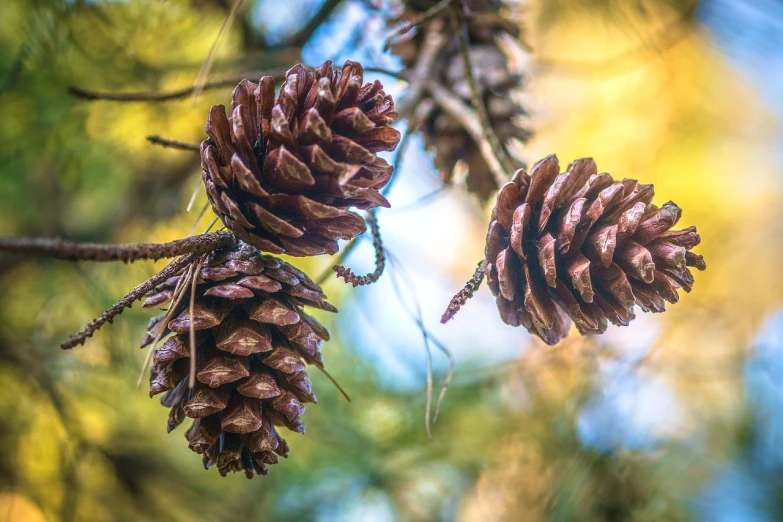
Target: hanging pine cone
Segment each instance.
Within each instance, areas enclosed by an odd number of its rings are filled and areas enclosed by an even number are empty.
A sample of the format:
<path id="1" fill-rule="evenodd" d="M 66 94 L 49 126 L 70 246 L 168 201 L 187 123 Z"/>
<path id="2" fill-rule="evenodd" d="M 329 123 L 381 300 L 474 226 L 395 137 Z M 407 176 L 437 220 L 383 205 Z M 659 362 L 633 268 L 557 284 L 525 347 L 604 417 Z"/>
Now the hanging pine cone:
<path id="1" fill-rule="evenodd" d="M 497 43 L 502 34 L 516 39 L 519 35 L 518 28 L 504 16 L 502 3 L 495 0 L 479 0 L 466 3 L 471 15 L 467 22 L 469 53 L 478 90 L 493 129 L 513 166 L 518 169 L 523 166 L 510 152 L 509 144 L 516 139 L 523 143 L 531 137 L 531 131 L 523 127 L 521 121 L 528 115 L 518 97 L 523 78 L 519 73 L 510 71 L 509 59 Z M 427 95 L 417 105 L 412 117 L 413 125 L 422 133 L 426 148 L 435 152 L 434 161 L 445 183 L 452 183 L 456 164 L 462 160 L 467 167 L 466 189 L 485 202 L 499 188 L 480 152 L 479 147 L 456 119 L 440 109 Z M 447 42 L 436 57 L 428 78 L 434 80 L 462 99 L 467 106 L 471 106 L 471 92 L 464 66 L 464 61 L 459 51 L 459 39 L 448 18 L 448 11 L 444 10 L 441 16 L 423 26 L 407 40 L 402 40 L 392 46 L 392 51 L 400 56 L 406 69 L 413 69 L 421 53 L 427 30 L 437 30 L 449 35 Z M 392 22 L 411 21 L 432 5 L 428 0 L 406 1 L 406 10 Z"/>
<path id="2" fill-rule="evenodd" d="M 189 306 L 191 285 L 187 281 L 188 268 L 159 287 L 144 302 L 145 307 L 158 306 L 177 298 L 179 284 L 182 296 L 172 313 L 163 333 L 173 333 L 153 355 L 150 384 L 150 396 L 166 392 L 160 403 L 170 408 L 168 431 L 174 430 L 187 416 L 195 420 L 186 434 L 191 450 L 202 455 L 205 467 L 216 466 L 223 477 L 229 472 L 242 471 L 250 478 L 256 474 L 267 474 L 267 464 L 276 464 L 279 456 L 288 457 L 289 447 L 274 427 L 282 425 L 295 432 L 304 433 L 304 425 L 300 417 L 304 410 L 303 402 L 316 402 L 305 368 L 305 362 L 324 367 L 319 344 L 329 338 L 328 331 L 301 309 L 305 305 L 335 312 L 335 308 L 326 302 L 320 288 L 303 273 L 281 260 L 260 254 L 252 247 L 241 245 L 210 255 L 199 272 L 192 319 Z M 191 319 L 196 333 L 196 385 L 189 388 Z M 151 344 L 159 327 L 163 316 L 152 319 L 142 346 Z"/>
<path id="3" fill-rule="evenodd" d="M 364 220 L 347 208 L 369 209 L 390 204 L 379 192 L 390 179 L 393 168 L 375 153 L 395 150 L 400 138 L 399 132 L 389 126 L 397 117 L 391 96 L 385 94 L 379 81 L 363 85 L 363 70 L 360 64 L 348 60 L 340 71 L 327 62 L 313 70 L 299 64 L 290 69 L 275 102 L 274 79 L 263 77 L 258 84 L 243 80 L 234 91 L 230 119 L 222 105 L 212 106 L 206 126 L 207 139 L 201 145 L 203 178 L 212 207 L 228 228 L 242 240 L 266 252 L 303 256 L 336 253 L 338 240 L 353 238 L 365 230 Z"/>
<path id="4" fill-rule="evenodd" d="M 653 187 L 628 179 L 616 183 L 608 173 L 598 174 L 593 159 L 579 159 L 560 175 L 556 156 L 549 156 L 533 166 L 529 175 L 521 169 L 499 191 L 489 227 L 485 254 L 487 279 L 504 323 L 523 326 L 549 344 L 555 344 L 567 335 L 572 319 L 581 334 L 602 333 L 609 323 L 626 326 L 634 318 L 633 307 L 637 303 L 644 311 L 664 312 L 666 302 L 675 303 L 679 300 L 678 289 L 691 290 L 694 280 L 688 266 L 703 270 L 707 267 L 702 257 L 689 251 L 701 241 L 695 227 L 671 231 L 682 211 L 671 201 L 660 207 L 652 205 Z"/>

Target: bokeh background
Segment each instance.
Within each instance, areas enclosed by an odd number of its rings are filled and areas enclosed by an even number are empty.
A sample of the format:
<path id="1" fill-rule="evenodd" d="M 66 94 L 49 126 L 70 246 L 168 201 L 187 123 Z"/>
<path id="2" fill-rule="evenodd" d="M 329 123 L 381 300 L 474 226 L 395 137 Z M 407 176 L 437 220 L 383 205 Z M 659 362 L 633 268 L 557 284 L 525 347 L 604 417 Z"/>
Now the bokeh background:
<path id="1" fill-rule="evenodd" d="M 319 372 L 311 375 L 320 403 L 307 407 L 307 436 L 289 436 L 293 455 L 254 481 L 204 470 L 185 444 L 182 428 L 166 435 L 167 410 L 135 385 L 145 356 L 138 346 L 150 314 L 136 306 L 80 348 L 62 353 L 57 344 L 162 266 L 146 262 L 102 265 L 0 256 L 0 521 L 262 520 L 669 521 L 783 521 L 783 207 L 783 3 L 775 0 L 534 0 L 511 4 L 523 24 L 525 103 L 535 135 L 522 152 L 528 163 L 555 152 L 563 164 L 591 155 L 602 171 L 655 184 L 657 205 L 671 199 L 684 209 L 682 224 L 698 226 L 709 270 L 697 274 L 694 290 L 661 316 L 639 313 L 635 322 L 594 339 L 572 335 L 554 348 L 500 322 L 490 292 L 484 287 L 448 326 L 437 322 L 451 295 L 469 278 L 482 254 L 489 211 L 459 186 L 444 188 L 420 137 L 412 134 L 389 195 L 393 208 L 378 214 L 391 262 L 379 284 L 355 290 L 330 277 L 324 287 L 341 314 L 325 318 L 334 338 L 323 348 L 329 370 L 353 398 L 349 404 Z M 230 87 L 167 103 L 85 102 L 67 94 L 68 85 L 107 91 L 164 91 L 192 85 L 233 1 L 227 0 L 3 0 L 0 4 L 0 235 L 58 236 L 102 242 L 168 241 L 187 235 L 196 217 L 184 210 L 200 177 L 197 154 L 152 147 L 144 138 L 151 133 L 194 143 L 202 139 L 207 108 L 230 100 Z M 366 0 L 248 0 L 218 46 L 211 80 L 280 66 L 350 59 L 394 72 L 400 61 L 382 50 L 386 17 L 400 5 Z M 454 376 L 429 440 L 424 429 L 428 350 L 432 351 L 435 395 L 450 367 L 437 342 L 454 356 Z M 365 239 L 346 261 L 358 271 L 372 270 L 373 249 Z M 293 261 L 315 279 L 332 264 L 328 258 Z M 388 92 L 403 95 L 406 83 L 378 72 Z M 193 208 L 200 209 L 206 200 L 200 192 Z"/>

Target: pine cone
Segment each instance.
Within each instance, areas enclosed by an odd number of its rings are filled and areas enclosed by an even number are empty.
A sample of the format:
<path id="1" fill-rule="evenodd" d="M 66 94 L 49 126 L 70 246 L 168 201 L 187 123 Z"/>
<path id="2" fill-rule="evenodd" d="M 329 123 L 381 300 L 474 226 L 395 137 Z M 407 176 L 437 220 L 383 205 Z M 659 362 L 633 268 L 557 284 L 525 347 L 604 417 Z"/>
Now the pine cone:
<path id="1" fill-rule="evenodd" d="M 328 330 L 301 310 L 304 305 L 335 312 L 335 308 L 326 302 L 320 288 L 299 270 L 278 259 L 260 254 L 250 246 L 241 244 L 233 248 L 211 254 L 199 272 L 192 319 L 196 334 L 196 386 L 191 390 L 188 385 L 190 366 L 190 284 L 184 284 L 184 293 L 164 331 L 173 334 L 154 354 L 150 383 L 150 396 L 165 392 L 161 402 L 170 409 L 168 431 L 174 430 L 187 416 L 195 420 L 186 434 L 190 449 L 202 455 L 206 469 L 215 465 L 221 474 L 243 470 L 250 479 L 255 473 L 267 474 L 267 464 L 276 464 L 279 456 L 288 457 L 288 444 L 277 432 L 275 425 L 282 425 L 295 432 L 305 433 L 301 417 L 305 402 L 317 402 L 305 370 L 305 362 L 324 367 L 319 344 L 329 338 Z M 178 284 L 187 273 L 188 269 L 168 280 L 146 299 L 144 307 L 158 306 L 172 300 Z M 151 320 L 142 347 L 152 343 L 162 317 Z"/>
<path id="2" fill-rule="evenodd" d="M 679 300 L 678 289 L 691 290 L 695 279 L 687 267 L 707 268 L 702 257 L 689 251 L 701 241 L 695 227 L 672 231 L 681 214 L 680 208 L 670 201 L 659 208 L 651 203 L 654 186 L 627 179 L 616 183 L 608 173 L 598 174 L 593 159 L 579 159 L 560 175 L 556 156 L 549 156 L 533 166 L 530 175 L 521 170 L 499 191 L 489 227 L 485 254 L 487 279 L 504 322 L 514 326 L 521 325 L 551 345 L 565 337 L 573 320 L 580 334 L 603 333 L 609 323 L 626 326 L 634 318 L 633 307 L 637 303 L 644 311 L 664 312 L 666 302 L 675 303 Z"/>
<path id="3" fill-rule="evenodd" d="M 527 141 L 533 133 L 519 124 L 528 114 L 515 98 L 523 81 L 522 76 L 509 70 L 509 59 L 498 45 L 497 38 L 504 34 L 514 37 L 519 37 L 518 28 L 504 16 L 502 2 L 493 0 L 467 2 L 471 15 L 468 21 L 468 33 L 469 53 L 478 89 L 492 127 L 509 158 L 517 169 L 523 166 L 509 151 L 508 145 L 514 140 Z M 479 147 L 456 119 L 443 111 L 427 96 L 419 102 L 412 118 L 414 125 L 422 132 L 426 148 L 434 151 L 434 161 L 445 183 L 452 183 L 456 164 L 461 160 L 468 168 L 466 188 L 484 202 L 499 188 L 480 152 Z M 461 98 L 467 106 L 472 106 L 471 92 L 465 72 L 464 61 L 459 51 L 459 40 L 457 34 L 450 34 L 447 42 L 437 56 L 429 77 Z M 391 50 L 400 56 L 406 69 L 414 68 L 423 48 L 426 31 L 431 30 L 453 33 L 446 9 L 441 17 L 428 23 L 412 36 L 393 45 Z M 425 1 L 406 2 L 406 10 L 393 22 L 410 21 L 416 18 L 431 2 Z"/>
<path id="4" fill-rule="evenodd" d="M 207 139 L 201 145 L 203 177 L 211 205 L 227 227 L 242 240 L 266 252 L 303 256 L 335 253 L 338 249 L 337 240 L 353 238 L 365 230 L 364 220 L 347 208 L 368 209 L 389 204 L 379 191 L 390 179 L 393 167 L 374 153 L 395 150 L 400 138 L 399 132 L 389 126 L 397 117 L 391 96 L 385 94 L 379 81 L 362 86 L 363 70 L 360 64 L 348 60 L 340 71 L 327 62 L 313 70 L 299 64 L 289 70 L 275 103 L 273 78 L 264 76 L 257 85 L 245 79 L 234 89 L 230 120 L 222 105 L 212 106 L 206 126 Z"/>

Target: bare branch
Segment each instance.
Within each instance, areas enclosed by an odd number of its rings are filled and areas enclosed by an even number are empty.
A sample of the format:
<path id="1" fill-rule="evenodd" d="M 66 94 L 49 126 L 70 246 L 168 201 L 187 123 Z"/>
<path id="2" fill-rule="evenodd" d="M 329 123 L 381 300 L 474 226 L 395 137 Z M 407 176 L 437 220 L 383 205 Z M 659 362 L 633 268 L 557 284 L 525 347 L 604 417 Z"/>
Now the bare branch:
<path id="1" fill-rule="evenodd" d="M 60 345 L 62 349 L 70 349 L 83 344 L 89 338 L 107 322 L 111 323 L 115 317 L 119 315 L 127 308 L 131 307 L 132 304 L 154 289 L 157 285 L 174 275 L 181 269 L 190 263 L 196 256 L 196 254 L 187 254 L 173 262 L 163 270 L 142 284 L 138 286 L 117 303 L 108 309 L 79 332 Z"/>
<path id="2" fill-rule="evenodd" d="M 72 261 L 85 261 L 108 262 L 117 261 L 130 262 L 138 260 L 171 258 L 186 254 L 203 254 L 229 246 L 235 242 L 235 237 L 229 232 L 216 232 L 189 237 L 167 243 L 139 243 L 122 245 L 81 243 L 55 238 L 26 238 L 0 237 L 0 253 L 2 251 L 31 256 L 43 256 Z"/>
<path id="3" fill-rule="evenodd" d="M 67 91 L 72 95 L 87 100 L 104 100 L 122 102 L 136 102 L 167 101 L 183 99 L 193 94 L 195 87 L 191 86 L 171 91 L 159 92 L 133 92 L 125 93 L 94 91 L 74 86 L 70 86 Z M 250 72 L 246 74 L 205 83 L 202 87 L 202 91 L 235 86 L 244 79 L 257 79 L 263 76 L 271 76 L 277 80 L 282 79 L 289 67 L 277 67 L 267 70 Z"/>
<path id="4" fill-rule="evenodd" d="M 346 283 L 350 283 L 353 287 L 371 284 L 377 281 L 383 272 L 385 267 L 385 254 L 374 209 L 368 212 L 367 219 L 370 225 L 375 250 L 376 268 L 373 272 L 364 276 L 357 276 L 351 269 L 341 265 L 336 265 L 332 268 L 336 273 L 338 278 L 342 277 Z"/>
<path id="5" fill-rule="evenodd" d="M 189 143 L 163 138 L 157 135 L 146 136 L 147 141 L 154 145 L 160 146 L 164 148 L 169 148 L 177 150 L 199 152 L 200 150 L 200 144 L 196 143 Z"/>
<path id="6" fill-rule="evenodd" d="M 485 276 L 487 261 L 483 259 L 479 264 L 471 280 L 467 282 L 463 289 L 458 292 L 451 300 L 447 308 L 442 317 L 440 322 L 444 324 L 454 317 L 464 304 L 470 299 L 480 286 Z"/>

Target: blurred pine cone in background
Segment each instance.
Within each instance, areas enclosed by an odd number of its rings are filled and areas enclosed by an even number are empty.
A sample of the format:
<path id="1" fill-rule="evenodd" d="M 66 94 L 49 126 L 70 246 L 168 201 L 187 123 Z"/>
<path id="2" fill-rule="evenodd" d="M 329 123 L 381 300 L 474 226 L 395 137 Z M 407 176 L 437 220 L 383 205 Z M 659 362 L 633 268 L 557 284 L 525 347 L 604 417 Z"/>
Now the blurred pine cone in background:
<path id="1" fill-rule="evenodd" d="M 694 280 L 688 266 L 703 270 L 707 267 L 702 257 L 689 251 L 701 241 L 695 227 L 672 231 L 682 212 L 672 201 L 659 208 L 650 203 L 654 194 L 652 185 L 643 185 L 634 180 L 615 182 L 608 173 L 598 174 L 593 159 L 579 159 L 560 175 L 556 156 L 549 156 L 534 165 L 529 174 L 521 170 L 499 191 L 489 227 L 485 254 L 487 262 L 486 273 L 489 286 L 494 295 L 503 321 L 514 326 L 523 326 L 549 344 L 555 344 L 567 335 L 572 319 L 581 334 L 604 332 L 608 322 L 626 326 L 634 317 L 632 309 L 636 303 L 645 311 L 664 312 L 666 302 L 675 303 L 679 300 L 678 289 L 691 290 Z"/>
<path id="2" fill-rule="evenodd" d="M 199 271 L 192 320 L 196 335 L 196 385 L 189 389 L 191 316 L 189 308 L 191 284 L 187 280 L 188 267 L 158 287 L 144 302 L 145 307 L 158 306 L 174 300 L 174 308 L 162 334 L 174 333 L 154 354 L 150 383 L 150 396 L 166 392 L 161 401 L 170 411 L 168 430 L 174 430 L 187 416 L 195 420 L 186 435 L 192 451 L 203 455 L 205 467 L 216 466 L 223 477 L 229 472 L 242 471 L 251 479 L 255 473 L 267 474 L 267 464 L 276 464 L 279 456 L 287 457 L 289 448 L 274 426 L 282 425 L 295 432 L 305 433 L 301 417 L 305 402 L 316 402 L 305 368 L 305 362 L 324 367 L 319 344 L 329 338 L 328 331 L 301 309 L 305 305 L 335 312 L 318 286 L 299 270 L 276 258 L 259 254 L 253 247 L 241 245 L 211 254 Z M 163 316 L 152 319 L 142 346 L 152 343 Z"/>
<path id="3" fill-rule="evenodd" d="M 303 256 L 336 253 L 338 239 L 351 239 L 366 230 L 364 220 L 347 208 L 369 209 L 390 204 L 379 192 L 391 178 L 393 167 L 376 155 L 377 151 L 394 151 L 400 139 L 400 132 L 390 127 L 397 117 L 391 96 L 385 94 L 379 81 L 363 85 L 363 70 L 360 64 L 348 60 L 340 71 L 327 62 L 313 70 L 299 64 L 290 69 L 275 102 L 274 79 L 264 76 L 257 85 L 245 79 L 234 89 L 230 119 L 222 105 L 212 106 L 206 126 L 207 139 L 201 145 L 203 177 L 211 204 L 226 226 L 242 240 L 266 252 Z"/>
<path id="4" fill-rule="evenodd" d="M 512 141 L 526 142 L 530 137 L 532 132 L 521 125 L 527 113 L 518 98 L 524 78 L 520 72 L 512 69 L 513 61 L 501 42 L 520 37 L 518 26 L 505 16 L 503 3 L 497 0 L 476 0 L 465 2 L 470 14 L 467 20 L 469 54 L 478 90 L 493 129 L 515 169 L 524 165 L 510 153 Z M 452 183 L 456 165 L 461 159 L 467 168 L 466 188 L 484 202 L 499 189 L 477 145 L 456 119 L 444 112 L 425 94 L 415 105 L 410 116 L 411 126 L 422 133 L 427 148 L 435 152 L 435 163 L 445 183 Z M 400 57 L 406 70 L 413 70 L 421 54 L 427 30 L 439 30 L 447 36 L 447 42 L 436 56 L 427 78 L 437 82 L 471 106 L 471 92 L 460 52 L 458 30 L 450 22 L 448 9 L 444 9 L 439 16 L 417 28 L 408 39 L 398 39 L 391 50 Z M 404 1 L 405 8 L 401 15 L 390 21 L 395 25 L 413 20 L 436 3 L 424 0 Z"/>

